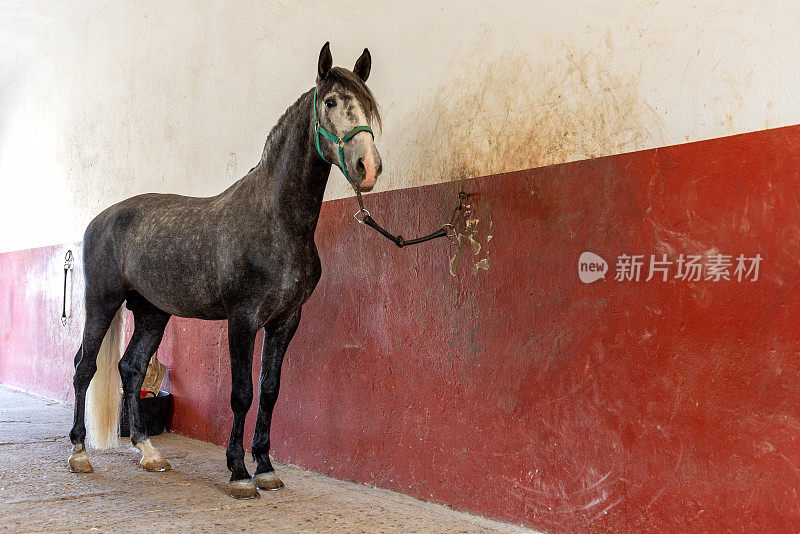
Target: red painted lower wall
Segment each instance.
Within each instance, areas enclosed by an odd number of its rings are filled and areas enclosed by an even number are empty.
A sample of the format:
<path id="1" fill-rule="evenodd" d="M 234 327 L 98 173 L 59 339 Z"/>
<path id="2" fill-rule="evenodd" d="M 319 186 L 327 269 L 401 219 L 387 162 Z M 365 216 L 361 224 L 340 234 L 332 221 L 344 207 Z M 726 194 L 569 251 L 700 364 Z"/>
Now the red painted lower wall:
<path id="1" fill-rule="evenodd" d="M 273 435 L 275 457 L 342 478 L 378 485 L 451 506 L 552 531 L 749 531 L 796 532 L 800 523 L 800 227 L 800 127 L 791 127 L 466 181 L 370 195 L 367 207 L 385 226 L 408 235 L 424 234 L 450 215 L 460 188 L 474 194 L 473 246 L 461 251 L 453 277 L 449 264 L 457 249 L 443 239 L 402 251 L 352 220 L 353 199 L 325 202 L 317 236 L 324 273 L 286 358 Z M 58 323 L 64 246 L 0 254 L 0 378 L 2 382 L 60 399 L 69 399 L 71 359 L 78 344 L 77 327 L 68 335 Z M 169 388 L 176 397 L 172 430 L 224 445 L 231 420 L 225 323 L 172 319 L 159 355 L 169 368 Z M 758 281 L 689 281 L 657 278 L 646 282 L 647 260 L 640 281 L 614 281 L 619 255 L 702 255 L 705 263 L 719 254 L 762 256 Z M 588 250 L 610 262 L 606 279 L 587 285 L 578 279 L 578 257 Z"/>

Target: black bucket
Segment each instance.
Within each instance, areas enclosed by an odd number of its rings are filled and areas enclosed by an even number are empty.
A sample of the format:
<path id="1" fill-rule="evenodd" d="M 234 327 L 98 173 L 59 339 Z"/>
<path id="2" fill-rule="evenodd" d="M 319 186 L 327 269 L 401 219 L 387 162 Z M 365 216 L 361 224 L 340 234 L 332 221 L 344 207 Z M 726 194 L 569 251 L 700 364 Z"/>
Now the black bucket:
<path id="1" fill-rule="evenodd" d="M 147 432 L 148 436 L 153 436 L 161 434 L 165 431 L 170 418 L 171 411 L 172 397 L 168 392 L 160 391 L 158 396 L 141 398 L 139 400 L 140 413 Z M 120 424 L 121 436 L 126 437 L 130 435 L 128 416 L 128 407 L 127 402 L 123 396 Z"/>

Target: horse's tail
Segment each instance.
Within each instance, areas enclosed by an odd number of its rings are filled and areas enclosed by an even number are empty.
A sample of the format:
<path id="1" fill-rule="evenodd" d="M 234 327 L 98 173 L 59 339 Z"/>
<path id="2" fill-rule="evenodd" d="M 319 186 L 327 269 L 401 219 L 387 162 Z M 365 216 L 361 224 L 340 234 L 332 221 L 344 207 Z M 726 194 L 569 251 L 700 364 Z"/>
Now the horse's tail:
<path id="1" fill-rule="evenodd" d="M 125 309 L 122 305 L 115 315 L 103 340 L 96 360 L 97 369 L 87 390 L 86 409 L 85 413 L 88 443 L 93 447 L 103 449 L 111 448 L 118 444 L 121 391 L 121 381 L 117 366 L 121 357 L 122 329 L 122 320 Z"/>

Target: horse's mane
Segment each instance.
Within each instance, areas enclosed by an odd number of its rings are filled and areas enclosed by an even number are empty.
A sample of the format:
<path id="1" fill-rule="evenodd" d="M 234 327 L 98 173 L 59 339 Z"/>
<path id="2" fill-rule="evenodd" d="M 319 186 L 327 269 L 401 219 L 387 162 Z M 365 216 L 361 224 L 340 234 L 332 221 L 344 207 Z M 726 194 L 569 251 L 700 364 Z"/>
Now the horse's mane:
<path id="1" fill-rule="evenodd" d="M 380 128 L 382 123 L 378 105 L 372 92 L 360 78 L 351 71 L 340 67 L 332 67 L 319 85 L 319 93 L 324 94 L 330 90 L 336 84 L 340 85 L 343 89 L 353 94 L 362 105 L 367 116 L 368 120 L 376 122 Z"/>

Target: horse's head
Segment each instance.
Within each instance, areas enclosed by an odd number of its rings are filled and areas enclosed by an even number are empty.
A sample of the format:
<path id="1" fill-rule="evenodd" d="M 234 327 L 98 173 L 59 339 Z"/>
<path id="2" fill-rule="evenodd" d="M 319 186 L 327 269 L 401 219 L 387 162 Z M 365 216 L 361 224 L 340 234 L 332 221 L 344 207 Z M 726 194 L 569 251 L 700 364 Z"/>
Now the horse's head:
<path id="1" fill-rule="evenodd" d="M 382 170 L 381 158 L 375 146 L 371 127 L 374 121 L 380 124 L 380 117 L 377 104 L 370 90 L 365 84 L 371 70 L 371 56 L 366 48 L 351 71 L 340 67 L 333 67 L 329 43 L 326 43 L 320 52 L 314 102 L 316 115 L 315 136 L 319 155 L 329 162 L 339 167 L 353 186 L 360 191 L 368 191 L 373 188 Z"/>

